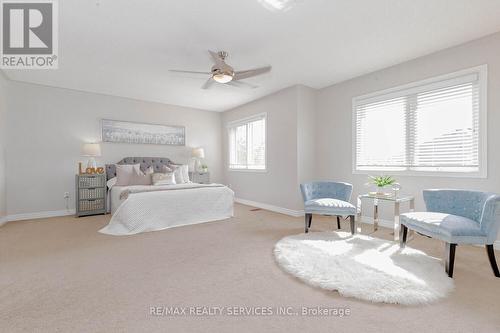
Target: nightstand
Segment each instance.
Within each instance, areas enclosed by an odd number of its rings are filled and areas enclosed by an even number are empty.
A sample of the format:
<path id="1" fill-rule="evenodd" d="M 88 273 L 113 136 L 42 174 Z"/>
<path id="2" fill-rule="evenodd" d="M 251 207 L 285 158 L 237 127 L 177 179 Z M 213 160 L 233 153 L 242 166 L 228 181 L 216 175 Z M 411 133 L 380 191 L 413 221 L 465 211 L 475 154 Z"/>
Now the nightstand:
<path id="1" fill-rule="evenodd" d="M 76 215 L 77 217 L 100 214 L 106 214 L 106 174 L 81 174 L 75 176 L 76 182 Z"/>
<path id="2" fill-rule="evenodd" d="M 195 183 L 205 184 L 209 184 L 210 182 L 210 173 L 208 172 L 189 172 L 190 180 Z"/>

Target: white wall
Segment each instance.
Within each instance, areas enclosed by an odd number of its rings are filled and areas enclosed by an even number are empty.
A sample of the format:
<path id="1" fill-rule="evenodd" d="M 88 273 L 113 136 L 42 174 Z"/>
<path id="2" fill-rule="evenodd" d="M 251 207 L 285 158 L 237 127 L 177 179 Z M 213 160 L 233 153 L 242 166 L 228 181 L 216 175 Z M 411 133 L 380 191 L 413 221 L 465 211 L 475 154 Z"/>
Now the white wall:
<path id="1" fill-rule="evenodd" d="M 367 180 L 366 175 L 356 175 L 352 174 L 351 158 L 352 98 L 356 96 L 467 68 L 483 64 L 488 64 L 488 179 L 429 177 L 396 177 L 403 187 L 403 192 L 417 196 L 416 209 L 424 209 L 421 191 L 427 188 L 461 188 L 500 192 L 500 151 L 498 147 L 500 140 L 500 134 L 498 127 L 500 120 L 500 33 L 494 35 L 376 72 L 320 90 L 318 94 L 317 126 L 318 166 L 318 177 L 325 179 L 331 179 L 351 182 L 354 186 L 354 195 L 368 190 L 364 185 Z M 391 210 L 387 207 L 384 211 L 382 217 L 389 218 Z"/>
<path id="2" fill-rule="evenodd" d="M 314 178 L 315 164 L 314 136 L 315 128 L 315 90 L 304 86 L 294 86 L 223 113 L 223 142 L 225 181 L 235 192 L 237 198 L 243 199 L 275 206 L 298 212 L 303 209 L 303 204 L 300 194 L 299 185 L 301 180 Z M 266 144 L 267 162 L 267 172 L 238 171 L 228 170 L 228 139 L 226 126 L 228 122 L 240 119 L 267 111 L 267 140 Z"/>
<path id="3" fill-rule="evenodd" d="M 77 171 L 77 163 L 86 159 L 80 156 L 82 143 L 100 140 L 100 119 L 104 118 L 111 119 L 186 126 L 186 147 L 180 147 L 156 145 L 102 144 L 103 157 L 97 160 L 100 165 L 116 162 L 127 156 L 142 156 L 167 157 L 178 163 L 185 163 L 190 161 L 190 147 L 205 147 L 206 162 L 209 167 L 213 181 L 221 181 L 221 117 L 219 113 L 108 96 L 14 82 L 9 82 L 9 104 L 7 138 L 7 210 L 9 215 L 36 212 L 66 210 L 64 192 L 69 192 L 71 196 L 69 208 L 74 209 L 74 176 Z"/>
<path id="4" fill-rule="evenodd" d="M 7 90 L 7 81 L 2 73 L 0 73 L 0 225 L 2 224 L 4 216 L 6 215 L 6 188 L 5 169 L 6 165 L 5 158 L 5 145 L 6 137 L 5 133 L 6 127 L 6 111 L 7 105 L 6 101 L 7 95 L 6 88 Z"/>

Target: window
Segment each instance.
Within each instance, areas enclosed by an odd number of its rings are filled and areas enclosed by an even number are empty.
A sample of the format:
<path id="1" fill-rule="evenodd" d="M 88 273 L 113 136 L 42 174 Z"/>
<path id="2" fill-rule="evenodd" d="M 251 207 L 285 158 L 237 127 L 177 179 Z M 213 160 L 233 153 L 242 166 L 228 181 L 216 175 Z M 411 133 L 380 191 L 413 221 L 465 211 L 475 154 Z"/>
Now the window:
<path id="1" fill-rule="evenodd" d="M 396 174 L 469 176 L 486 177 L 486 65 L 475 68 L 381 92 L 359 97 L 353 99 L 353 172 L 388 171 Z"/>
<path id="2" fill-rule="evenodd" d="M 229 168 L 236 170 L 266 170 L 266 114 L 261 114 L 235 122 L 228 123 L 229 141 Z"/>

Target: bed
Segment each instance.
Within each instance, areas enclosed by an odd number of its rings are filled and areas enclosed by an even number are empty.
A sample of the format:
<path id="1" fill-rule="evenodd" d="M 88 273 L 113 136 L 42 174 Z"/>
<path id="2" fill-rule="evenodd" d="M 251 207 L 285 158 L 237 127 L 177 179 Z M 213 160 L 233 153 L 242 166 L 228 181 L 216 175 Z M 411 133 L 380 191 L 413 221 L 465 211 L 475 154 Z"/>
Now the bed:
<path id="1" fill-rule="evenodd" d="M 122 186 L 112 186 L 108 192 L 108 206 L 112 212 L 112 217 L 108 225 L 103 228 L 98 232 L 113 235 L 130 235 L 143 232 L 160 230 L 180 226 L 214 221 L 226 219 L 233 216 L 234 192 L 226 186 L 219 184 L 208 184 L 187 183 L 181 184 L 160 186 L 150 185 Z M 140 164 L 141 170 L 144 171 L 152 166 L 155 172 L 159 172 L 166 166 L 174 164 L 169 158 L 128 157 L 121 160 L 118 164 Z M 116 177 L 116 164 L 109 164 L 106 168 L 107 180 Z"/>

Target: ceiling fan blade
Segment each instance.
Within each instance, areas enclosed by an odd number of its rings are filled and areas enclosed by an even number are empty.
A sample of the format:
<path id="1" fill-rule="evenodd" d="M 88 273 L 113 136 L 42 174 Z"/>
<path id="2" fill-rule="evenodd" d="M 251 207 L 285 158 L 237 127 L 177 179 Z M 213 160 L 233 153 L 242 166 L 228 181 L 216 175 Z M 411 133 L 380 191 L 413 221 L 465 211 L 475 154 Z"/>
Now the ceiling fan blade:
<path id="1" fill-rule="evenodd" d="M 257 86 L 246 82 L 240 81 L 235 81 L 233 80 L 225 84 L 232 86 L 240 88 L 255 89 L 259 87 Z"/>
<path id="2" fill-rule="evenodd" d="M 271 66 L 267 66 L 265 67 L 257 68 L 248 70 L 238 71 L 235 72 L 234 79 L 237 80 L 248 78 L 263 74 L 270 71 L 271 70 Z"/>
<path id="3" fill-rule="evenodd" d="M 213 85 L 214 81 L 211 76 L 203 85 L 203 86 L 200 88 L 205 90 L 208 89 Z"/>
<path id="4" fill-rule="evenodd" d="M 209 53 L 211 57 L 215 64 L 219 65 L 224 64 L 223 60 L 219 57 L 218 53 L 210 50 L 208 50 Z"/>
<path id="5" fill-rule="evenodd" d="M 179 70 L 169 70 L 169 72 L 179 73 L 196 74 L 200 74 L 207 75 L 212 73 L 209 72 L 203 72 L 195 71 Z"/>

